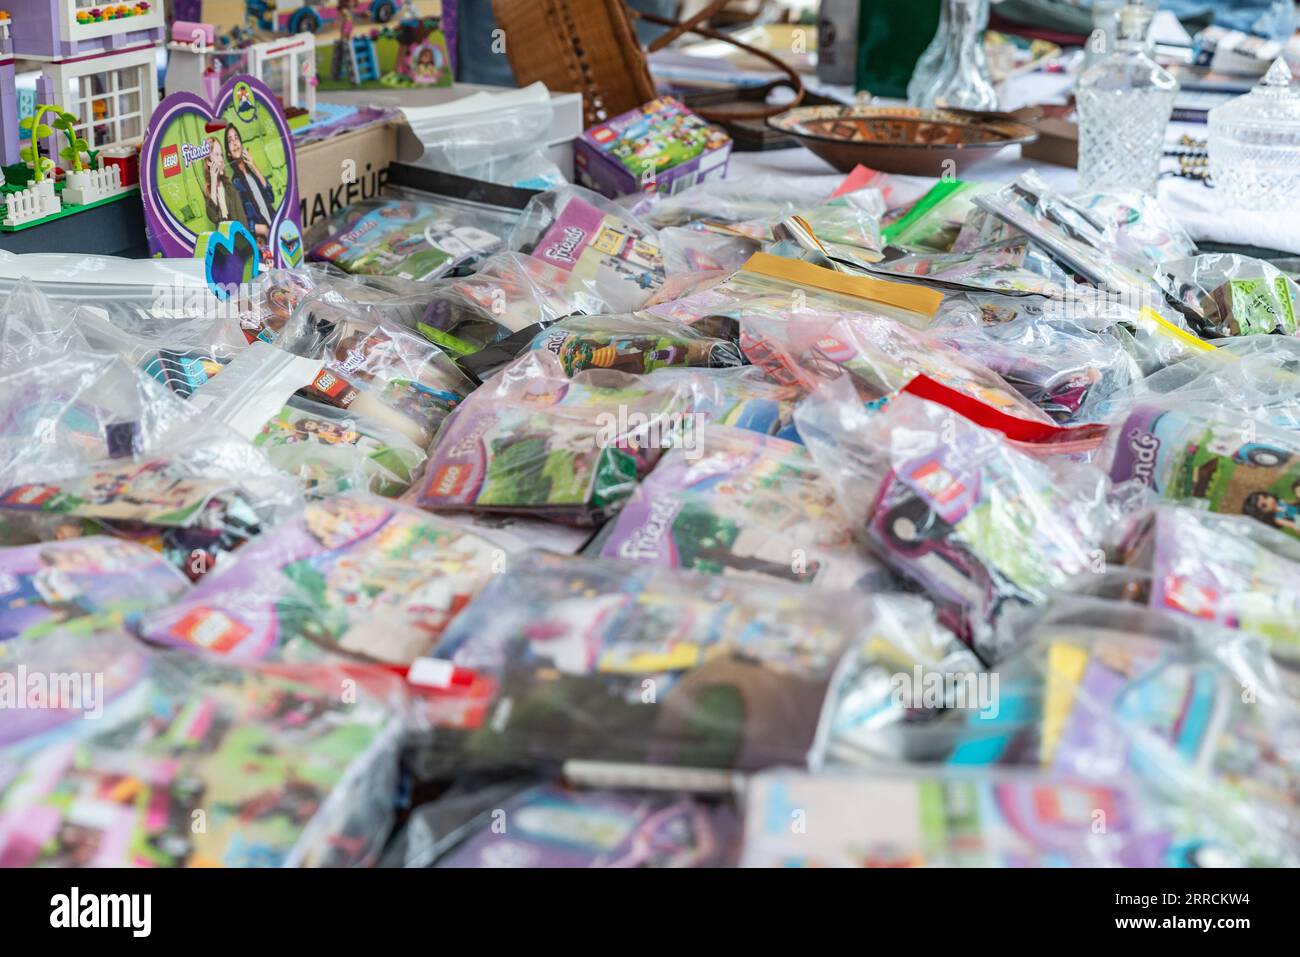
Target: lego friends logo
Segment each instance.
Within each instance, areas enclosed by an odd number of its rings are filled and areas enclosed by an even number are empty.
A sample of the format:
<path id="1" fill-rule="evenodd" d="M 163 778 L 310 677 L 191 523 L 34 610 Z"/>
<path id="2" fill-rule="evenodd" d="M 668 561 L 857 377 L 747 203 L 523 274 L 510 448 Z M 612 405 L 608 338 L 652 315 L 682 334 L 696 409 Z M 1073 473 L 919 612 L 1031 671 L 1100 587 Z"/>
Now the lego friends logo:
<path id="1" fill-rule="evenodd" d="M 182 169 L 178 146 L 174 144 L 163 147 L 159 153 L 160 167 L 164 177 L 171 177 L 179 173 Z"/>
<path id="2" fill-rule="evenodd" d="M 602 145 L 608 143 L 617 138 L 617 132 L 607 126 L 603 126 L 593 130 L 590 135 L 595 142 Z"/>
<path id="3" fill-rule="evenodd" d="M 575 253 L 583 244 L 587 236 L 586 230 L 573 226 L 569 226 L 564 229 L 563 238 L 546 248 L 543 252 L 543 256 L 549 260 L 571 264 L 575 262 Z"/>
<path id="4" fill-rule="evenodd" d="M 210 155 L 212 140 L 204 140 L 202 144 L 197 145 L 187 143 L 180 145 L 180 154 L 185 167 L 189 167 L 192 163 L 204 159 Z M 175 147 L 168 147 L 174 151 Z M 164 175 L 171 175 L 169 172 Z"/>

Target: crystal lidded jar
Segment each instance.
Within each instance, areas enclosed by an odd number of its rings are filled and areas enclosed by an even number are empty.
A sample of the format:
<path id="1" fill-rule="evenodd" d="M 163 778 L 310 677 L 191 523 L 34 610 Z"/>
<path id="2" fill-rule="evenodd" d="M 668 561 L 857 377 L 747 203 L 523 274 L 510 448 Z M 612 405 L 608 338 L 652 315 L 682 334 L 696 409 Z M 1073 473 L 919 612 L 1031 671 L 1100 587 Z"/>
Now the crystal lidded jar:
<path id="1" fill-rule="evenodd" d="M 1293 206 L 1300 196 L 1300 96 L 1291 87 L 1291 73 L 1284 60 L 1279 58 L 1272 65 L 1259 85 L 1248 93 L 1209 111 L 1208 128 L 1208 154 L 1212 180 L 1227 206 L 1248 209 L 1275 209 Z"/>

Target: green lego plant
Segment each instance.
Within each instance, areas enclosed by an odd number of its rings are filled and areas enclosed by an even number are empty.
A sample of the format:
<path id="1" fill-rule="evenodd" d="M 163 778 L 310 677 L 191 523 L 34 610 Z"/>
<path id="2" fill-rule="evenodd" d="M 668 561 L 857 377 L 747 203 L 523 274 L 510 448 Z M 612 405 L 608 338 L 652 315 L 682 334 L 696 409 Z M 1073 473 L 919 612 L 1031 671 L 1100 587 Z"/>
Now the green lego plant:
<path id="1" fill-rule="evenodd" d="M 53 128 L 58 130 L 64 134 L 68 144 L 58 155 L 68 161 L 73 172 L 80 172 L 86 168 L 80 157 L 89 150 L 89 143 L 83 138 L 78 136 L 74 128 L 78 120 L 77 116 L 69 112 L 59 112 L 58 116 L 51 124 Z"/>
<path id="2" fill-rule="evenodd" d="M 39 141 L 53 135 L 53 129 L 41 121 L 45 113 L 53 113 L 57 118 L 62 112 L 57 106 L 46 104 L 37 105 L 35 112 L 32 116 L 23 118 L 20 122 L 20 129 L 30 133 L 30 144 L 20 150 L 20 157 L 29 164 L 33 172 L 33 181 L 39 183 L 44 181 L 45 173 L 54 167 L 53 160 L 40 156 Z"/>

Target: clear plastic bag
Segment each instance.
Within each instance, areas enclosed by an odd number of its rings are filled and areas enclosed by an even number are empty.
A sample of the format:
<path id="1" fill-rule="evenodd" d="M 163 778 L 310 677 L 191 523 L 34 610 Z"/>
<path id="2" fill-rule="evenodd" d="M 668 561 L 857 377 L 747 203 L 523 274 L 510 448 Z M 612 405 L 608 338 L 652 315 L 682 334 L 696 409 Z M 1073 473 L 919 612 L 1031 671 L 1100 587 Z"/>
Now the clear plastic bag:
<path id="1" fill-rule="evenodd" d="M 592 300 L 580 289 L 569 289 L 569 273 L 530 256 L 509 252 L 490 257 L 472 276 L 444 279 L 428 284 L 432 298 L 415 325 L 424 336 L 455 357 L 472 354 L 512 334 L 541 325 L 547 325 L 569 314 L 604 311 L 604 300 Z"/>
<path id="2" fill-rule="evenodd" d="M 666 196 L 659 194 L 657 201 L 634 197 L 638 205 L 633 212 L 655 228 L 678 227 L 701 221 L 717 224 L 779 221 L 814 205 L 823 199 L 823 194 L 812 189 L 800 178 L 761 174 L 730 179 L 708 180 L 676 194 Z"/>
<path id="3" fill-rule="evenodd" d="M 872 590 L 889 584 L 889 576 L 880 565 L 856 548 L 853 531 L 835 501 L 833 492 L 802 446 L 753 432 L 709 425 L 687 434 L 680 447 L 667 452 L 614 519 L 607 523 L 584 554 L 762 582 L 775 580 L 831 589 Z"/>
<path id="4" fill-rule="evenodd" d="M 908 211 L 883 229 L 883 241 L 904 249 L 934 253 L 951 251 L 967 220 L 977 211 L 974 202 L 976 196 L 992 191 L 995 187 L 986 183 L 945 180 L 936 184 L 913 204 Z"/>
<path id="5" fill-rule="evenodd" d="M 197 409 L 120 357 L 95 352 L 66 357 L 36 369 L 0 375 L 0 434 L 0 514 L 30 517 L 40 537 L 93 533 L 98 529 L 151 544 L 191 578 L 203 575 L 218 558 L 258 532 L 262 524 L 299 498 L 294 482 L 269 462 L 263 453 L 219 423 L 201 417 Z"/>
<path id="6" fill-rule="evenodd" d="M 1242 856 L 1272 858 L 1268 863 L 1295 863 L 1300 846 L 1300 823 L 1295 796 L 1300 785 L 1300 709 L 1284 695 L 1264 644 L 1258 639 L 1133 606 L 1090 597 L 1076 597 L 1059 602 L 1026 634 L 1030 657 L 1045 675 L 1047 691 L 1042 763 L 1059 771 L 1099 780 L 1132 773 L 1158 794 L 1210 809 Z"/>
<path id="7" fill-rule="evenodd" d="M 570 186 L 539 194 L 530 201 L 509 237 L 509 247 L 567 272 L 565 295 L 584 294 L 605 307 L 590 312 L 627 313 L 640 308 L 665 279 L 664 264 L 656 232 L 630 216 L 627 211 L 604 197 L 583 188 Z"/>
<path id="8" fill-rule="evenodd" d="M 1247 840 L 1240 844 L 1199 806 L 1155 800 L 1133 778 L 1098 781 L 1065 775 L 1006 770 L 978 774 L 948 769 L 931 771 L 812 774 L 784 770 L 767 772 L 750 778 L 745 797 L 745 828 L 741 867 L 1172 867 L 1275 862 L 1268 846 Z M 789 823 L 794 810 L 819 823 L 816 834 L 796 831 Z"/>
<path id="9" fill-rule="evenodd" d="M 1108 330 L 1098 333 L 1067 319 L 1054 319 L 1026 310 L 1003 322 L 961 321 L 952 307 L 932 326 L 932 336 L 967 357 L 988 367 L 1059 424 L 1101 421 L 1098 409 L 1118 394 L 1131 390 L 1142 374 L 1122 341 Z"/>
<path id="10" fill-rule="evenodd" d="M 655 370 L 652 383 L 681 381 L 691 393 L 691 410 L 704 420 L 721 425 L 747 430 L 797 443 L 801 441 L 793 424 L 794 408 L 805 393 L 797 387 L 780 385 L 763 374 L 761 370 L 748 366 L 736 368 L 700 370 L 676 368 Z"/>
<path id="11" fill-rule="evenodd" d="M 439 733 L 440 748 L 456 753 L 462 768 L 518 761 L 606 761 L 749 770 L 776 764 L 815 765 L 822 749 L 825 703 L 832 677 L 862 618 L 856 599 L 847 595 L 835 602 L 808 602 L 806 588 L 773 582 L 756 589 L 751 583 L 616 562 L 541 556 L 513 562 L 446 631 L 435 653 L 449 665 L 446 687 L 464 698 L 459 730 Z"/>
<path id="12" fill-rule="evenodd" d="M 358 493 L 315 501 L 271 527 L 241 551 L 238 561 L 208 577 L 182 600 L 147 617 L 142 635 L 157 644 L 203 651 L 236 660 L 310 661 L 346 659 L 403 670 L 430 650 L 445 626 L 503 564 L 505 552 L 481 538 L 412 508 Z"/>
<path id="13" fill-rule="evenodd" d="M 934 762 L 969 765 L 1036 763 L 1038 730 L 1041 718 L 1042 681 L 1036 675 L 1004 665 L 987 672 L 977 657 L 939 619 L 933 604 L 918 595 L 884 594 L 871 598 L 865 635 L 851 654 L 837 684 L 827 760 L 838 764 L 868 765 L 891 761 Z"/>
<path id="14" fill-rule="evenodd" d="M 1122 410 L 1129 404 L 1145 401 L 1155 401 L 1172 407 L 1188 403 L 1217 406 L 1221 410 L 1238 412 L 1274 428 L 1300 433 L 1300 341 L 1288 337 L 1260 336 L 1217 341 L 1213 349 L 1198 352 L 1182 361 L 1154 372 L 1115 396 L 1113 406 Z"/>
<path id="15" fill-rule="evenodd" d="M 570 317 L 542 330 L 532 342 L 531 350 L 544 350 L 557 357 L 565 374 L 570 376 L 588 369 L 606 369 L 635 374 L 649 373 L 662 368 L 700 367 L 717 368 L 740 366 L 743 362 L 739 349 L 728 339 L 706 335 L 702 326 L 689 327 L 645 313 L 622 316 Z"/>
<path id="16" fill-rule="evenodd" d="M 369 200 L 349 207 L 311 234 L 308 257 L 315 261 L 332 263 L 347 272 L 419 280 L 434 278 L 471 264 L 505 248 L 505 238 L 514 226 L 515 212 L 452 200 L 434 203 L 405 200 Z"/>
<path id="17" fill-rule="evenodd" d="M 1155 292 L 1157 263 L 1190 255 L 1196 248 L 1181 227 L 1168 216 L 1152 198 L 1139 193 L 1083 195 L 1071 198 L 1052 190 L 1033 172 L 1022 174 L 1013 183 L 994 192 L 978 195 L 973 202 L 980 208 L 1010 224 L 1046 250 L 1066 268 L 1088 282 L 1117 293 L 1141 297 Z"/>
<path id="18" fill-rule="evenodd" d="M 1015 441 L 1051 446 L 1063 451 L 1068 446 L 1095 447 L 1099 431 L 1090 427 L 1062 427 L 996 373 L 933 336 L 915 332 L 887 318 L 864 313 L 852 319 L 835 320 L 807 318 L 802 314 L 793 320 L 748 318 L 744 322 L 740 345 L 748 359 L 776 381 L 810 390 L 844 375 L 864 401 L 879 401 L 904 390 L 940 403 L 980 425 L 1000 431 Z"/>
<path id="19" fill-rule="evenodd" d="M 1020 238 L 1005 242 L 978 246 L 958 252 L 934 253 L 930 252 L 908 253 L 892 247 L 886 250 L 882 261 L 865 266 L 869 271 L 887 276 L 914 278 L 936 287 L 960 291 L 995 292 L 1014 294 L 1034 294 L 1062 299 L 1072 281 L 1055 263 L 1040 253 L 1026 239 Z"/>
<path id="20" fill-rule="evenodd" d="M 1300 595 L 1295 586 L 1300 580 L 1300 541 L 1243 517 L 1217 515 L 1190 508 L 1162 506 L 1152 512 L 1125 544 L 1123 561 L 1146 575 L 1129 578 L 1123 597 L 1144 602 L 1154 609 L 1212 623 L 1223 628 L 1248 632 L 1265 638 L 1275 659 L 1293 664 L 1300 664 Z"/>
<path id="21" fill-rule="evenodd" d="M 356 415 L 301 397 L 293 397 L 275 414 L 252 440 L 276 467 L 298 478 L 306 493 L 313 496 L 328 496 L 351 491 L 368 491 L 381 496 L 399 496 L 408 489 L 427 457 L 425 450 L 402 433 L 360 415 Z"/>
<path id="22" fill-rule="evenodd" d="M 886 564 L 920 586 L 939 607 L 942 622 L 960 635 L 988 663 L 1004 658 L 1016 642 L 1015 628 L 1072 578 L 1104 561 L 1104 532 L 1112 516 L 1105 477 L 1089 466 L 1066 462 L 1042 462 L 1014 449 L 996 433 L 982 429 L 940 405 L 906 394 L 894 397 L 878 411 L 868 412 L 846 379 L 837 381 L 809 397 L 797 410 L 796 421 L 814 459 L 835 486 L 842 507 L 861 530 L 865 540 Z"/>
<path id="23" fill-rule="evenodd" d="M 569 378 L 555 355 L 536 349 L 472 394 L 448 420 L 431 452 L 418 502 L 430 510 L 454 509 L 521 513 L 579 525 L 595 524 L 616 512 L 642 477 L 689 422 L 690 395 L 680 383 L 593 369 Z"/>
<path id="24" fill-rule="evenodd" d="M 1160 266 L 1160 280 L 1166 291 L 1189 308 L 1200 324 L 1198 331 L 1207 338 L 1276 334 L 1295 336 L 1299 328 L 1296 314 L 1300 306 L 1300 288 L 1295 281 L 1266 261 L 1233 254 L 1209 254 L 1163 262 Z"/>
<path id="25" fill-rule="evenodd" d="M 403 701 L 396 680 L 357 683 L 345 669 L 320 667 L 291 673 L 233 667 L 189 655 L 149 653 L 127 642 L 89 645 L 84 638 L 45 641 L 27 664 L 31 669 L 77 676 L 96 673 L 104 650 L 112 648 L 114 668 L 132 671 L 132 680 L 103 684 L 118 693 L 99 720 L 62 722 L 57 735 L 31 735 L 0 751 L 0 817 L 8 825 L 0 836 L 0 865 L 83 867 L 153 866 L 352 866 L 374 863 L 391 824 Z M 204 828 L 192 826 L 201 811 Z"/>
<path id="26" fill-rule="evenodd" d="M 323 360 L 323 370 L 301 392 L 307 398 L 364 416 L 403 435 L 421 447 L 427 447 L 448 413 L 474 388 L 471 382 L 437 346 L 384 315 L 383 309 L 329 303 L 318 309 L 314 298 L 301 303 L 283 339 L 299 354 Z"/>
<path id="27" fill-rule="evenodd" d="M 566 788 L 555 783 L 523 787 L 517 784 L 465 793 L 462 788 L 414 811 L 408 823 L 408 850 L 403 866 L 550 868 L 588 867 L 643 868 L 719 867 L 733 863 L 739 822 L 728 803 L 707 802 L 689 794 Z M 514 824 L 505 834 L 492 822 L 503 819 Z M 599 835 L 589 830 L 591 820 L 603 822 Z"/>

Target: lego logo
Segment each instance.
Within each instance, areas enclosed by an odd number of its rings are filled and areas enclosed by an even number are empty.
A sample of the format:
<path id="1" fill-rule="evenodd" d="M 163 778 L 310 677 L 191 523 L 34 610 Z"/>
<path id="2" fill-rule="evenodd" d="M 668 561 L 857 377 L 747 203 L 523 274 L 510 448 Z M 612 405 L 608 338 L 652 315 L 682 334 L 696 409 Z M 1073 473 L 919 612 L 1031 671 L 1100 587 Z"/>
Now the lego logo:
<path id="1" fill-rule="evenodd" d="M 172 145 L 163 148 L 160 152 L 160 161 L 164 177 L 170 177 L 180 172 L 180 158 L 177 145 Z"/>
<path id="2" fill-rule="evenodd" d="M 443 468 L 435 477 L 432 484 L 434 494 L 439 497 L 450 497 L 456 495 L 461 489 L 467 476 L 467 471 L 460 465 L 450 465 Z"/>

